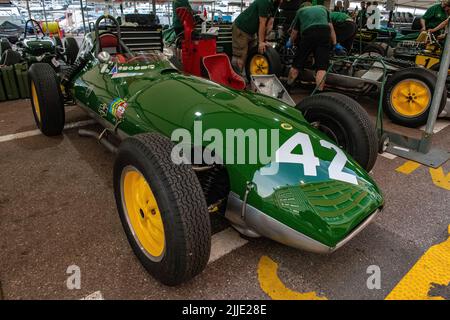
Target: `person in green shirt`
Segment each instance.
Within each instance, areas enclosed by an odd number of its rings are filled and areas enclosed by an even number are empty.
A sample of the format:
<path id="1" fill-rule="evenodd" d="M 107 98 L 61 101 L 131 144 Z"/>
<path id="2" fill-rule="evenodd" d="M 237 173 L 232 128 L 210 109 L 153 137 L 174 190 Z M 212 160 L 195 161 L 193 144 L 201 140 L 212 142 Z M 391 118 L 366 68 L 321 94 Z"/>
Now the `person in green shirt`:
<path id="1" fill-rule="evenodd" d="M 183 26 L 176 12 L 176 8 L 184 7 L 188 8 L 191 12 L 193 11 L 191 6 L 190 5 L 188 0 L 174 0 L 172 4 L 173 9 L 173 13 L 172 20 L 173 18 L 173 23 L 172 25 L 174 29 L 177 36 L 183 32 Z"/>
<path id="2" fill-rule="evenodd" d="M 360 2 L 361 8 L 358 12 L 356 18 L 356 24 L 361 28 L 366 27 L 367 21 L 367 8 L 366 3 L 367 2 L 364 1 Z"/>
<path id="3" fill-rule="evenodd" d="M 439 26 L 443 22 L 447 19 L 450 13 L 450 0 L 445 0 L 439 4 L 436 4 L 427 9 L 427 10 L 420 20 L 421 26 L 421 31 L 425 31 L 429 29 L 433 29 Z"/>
<path id="4" fill-rule="evenodd" d="M 330 41 L 335 47 L 337 43 L 336 36 L 331 20 L 329 11 L 323 6 L 312 6 L 310 2 L 304 2 L 300 7 L 294 19 L 290 37 L 286 46 L 291 46 L 300 34 L 300 39 L 297 48 L 296 56 L 292 66 L 289 71 L 287 83 L 287 90 L 289 90 L 298 76 L 299 72 L 303 70 L 308 58 L 312 52 L 314 56 L 314 62 L 316 69 L 315 81 L 319 91 L 323 90 L 324 86 L 324 80 L 329 63 Z"/>
<path id="5" fill-rule="evenodd" d="M 331 20 L 336 34 L 337 42 L 341 44 L 347 51 L 349 53 L 352 47 L 354 38 L 356 34 L 357 27 L 355 22 L 353 20 L 348 14 L 341 12 L 331 12 L 330 15 Z"/>
<path id="6" fill-rule="evenodd" d="M 233 52 L 232 63 L 242 75 L 247 57 L 248 49 L 258 44 L 258 51 L 261 55 L 265 52 L 266 44 L 265 39 L 267 34 L 272 30 L 273 26 L 274 16 L 282 0 L 254 0 L 247 9 L 242 12 L 235 20 L 232 27 L 232 50 Z"/>

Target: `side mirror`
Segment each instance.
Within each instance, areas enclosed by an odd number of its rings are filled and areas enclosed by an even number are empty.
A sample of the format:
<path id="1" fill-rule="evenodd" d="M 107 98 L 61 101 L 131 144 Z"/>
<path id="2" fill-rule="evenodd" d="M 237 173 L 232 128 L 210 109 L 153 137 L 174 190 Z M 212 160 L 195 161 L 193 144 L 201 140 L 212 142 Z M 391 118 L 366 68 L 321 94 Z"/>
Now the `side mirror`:
<path id="1" fill-rule="evenodd" d="M 107 63 L 111 60 L 111 56 L 108 52 L 104 51 L 103 51 L 99 53 L 97 57 L 100 62 L 103 63 Z"/>

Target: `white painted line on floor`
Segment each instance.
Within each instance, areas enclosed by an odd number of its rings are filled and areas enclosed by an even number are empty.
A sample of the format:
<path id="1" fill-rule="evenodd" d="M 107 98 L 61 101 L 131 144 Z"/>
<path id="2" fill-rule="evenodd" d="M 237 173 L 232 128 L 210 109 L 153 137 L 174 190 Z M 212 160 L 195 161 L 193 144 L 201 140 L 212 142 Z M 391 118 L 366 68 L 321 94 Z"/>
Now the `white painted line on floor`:
<path id="1" fill-rule="evenodd" d="M 104 300 L 104 298 L 101 292 L 102 291 L 96 291 L 81 299 L 79 300 Z"/>
<path id="2" fill-rule="evenodd" d="M 213 235 L 211 241 L 211 251 L 209 261 L 208 263 L 211 263 L 217 260 L 223 256 L 248 243 L 248 241 L 242 238 L 237 231 L 230 227 L 220 232 Z"/>
<path id="3" fill-rule="evenodd" d="M 433 132 L 436 133 L 442 130 L 448 126 L 450 125 L 450 121 L 448 120 L 440 120 L 438 119 L 434 127 Z M 420 130 L 425 131 L 426 125 L 420 127 Z"/>
<path id="4" fill-rule="evenodd" d="M 396 158 L 397 156 L 393 154 L 386 152 L 382 153 L 379 155 L 382 156 L 388 159 L 392 160 Z"/>
<path id="5" fill-rule="evenodd" d="M 13 140 L 20 139 L 28 137 L 40 135 L 41 133 L 42 132 L 38 129 L 34 129 L 36 130 L 33 130 L 22 132 L 0 136 L 0 142 L 12 141 Z M 85 120 L 66 124 L 63 129 L 70 129 L 84 126 L 96 123 L 94 120 L 90 119 L 91 120 Z"/>

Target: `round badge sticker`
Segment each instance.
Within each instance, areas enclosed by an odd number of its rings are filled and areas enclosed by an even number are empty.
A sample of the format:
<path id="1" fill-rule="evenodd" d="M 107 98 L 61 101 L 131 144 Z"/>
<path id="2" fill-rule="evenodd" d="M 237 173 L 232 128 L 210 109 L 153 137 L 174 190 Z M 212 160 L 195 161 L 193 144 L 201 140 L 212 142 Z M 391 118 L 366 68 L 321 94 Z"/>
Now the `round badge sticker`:
<path id="1" fill-rule="evenodd" d="M 292 125 L 291 125 L 288 123 L 281 123 L 281 127 L 286 130 L 291 130 L 293 129 Z"/>

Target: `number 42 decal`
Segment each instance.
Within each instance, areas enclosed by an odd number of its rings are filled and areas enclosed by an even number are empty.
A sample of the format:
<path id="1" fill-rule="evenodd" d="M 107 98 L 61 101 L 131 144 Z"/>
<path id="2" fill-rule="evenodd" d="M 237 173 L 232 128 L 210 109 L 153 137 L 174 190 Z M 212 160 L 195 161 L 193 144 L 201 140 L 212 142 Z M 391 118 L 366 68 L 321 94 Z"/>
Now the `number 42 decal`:
<path id="1" fill-rule="evenodd" d="M 315 156 L 309 136 L 306 134 L 298 132 L 286 141 L 276 152 L 276 162 L 281 163 L 295 163 L 302 164 L 304 169 L 304 176 L 317 176 L 317 167 L 321 165 L 319 159 Z M 354 175 L 344 172 L 343 170 L 347 161 L 347 157 L 343 151 L 333 144 L 324 140 L 320 140 L 321 147 L 334 150 L 336 154 L 332 160 L 328 168 L 328 174 L 331 179 L 342 181 L 357 185 L 357 180 Z M 293 154 L 292 151 L 299 145 L 301 146 L 303 154 Z"/>

